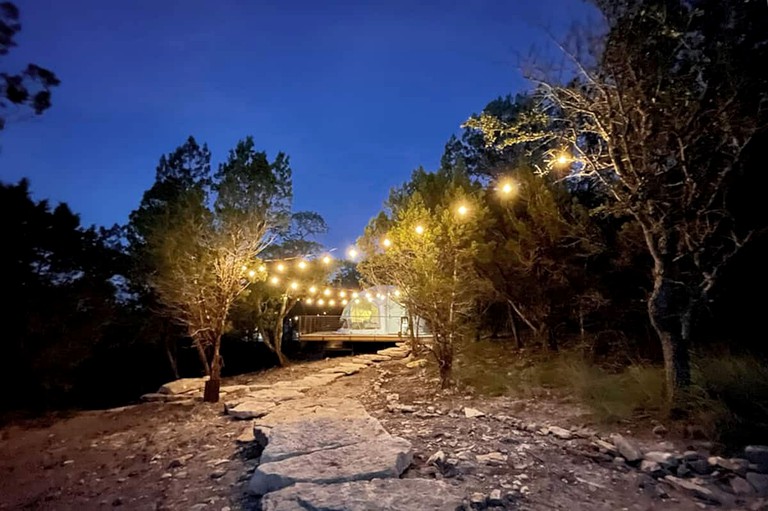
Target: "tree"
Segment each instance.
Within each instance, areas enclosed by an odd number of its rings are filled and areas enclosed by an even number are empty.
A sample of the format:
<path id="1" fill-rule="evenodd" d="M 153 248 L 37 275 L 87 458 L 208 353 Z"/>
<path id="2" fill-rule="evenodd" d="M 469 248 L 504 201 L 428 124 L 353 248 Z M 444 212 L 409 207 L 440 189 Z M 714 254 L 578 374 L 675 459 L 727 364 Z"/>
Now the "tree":
<path id="1" fill-rule="evenodd" d="M 517 127 L 483 116 L 468 123 L 484 133 L 489 144 L 501 147 L 534 138 L 558 144 L 564 150 L 574 154 L 558 160 L 580 176 L 598 183 L 610 194 L 616 210 L 632 216 L 642 230 L 646 246 L 653 261 L 653 289 L 647 302 L 649 318 L 661 341 L 667 377 L 668 398 L 672 404 L 680 404 L 681 390 L 690 385 L 690 349 L 696 318 L 728 263 L 758 232 L 734 221 L 729 192 L 745 169 L 745 157 L 767 127 L 768 76 L 755 63 L 768 59 L 768 37 L 761 26 L 765 6 L 753 1 L 731 5 L 709 0 L 697 2 L 642 0 L 627 0 L 619 2 L 597 1 L 605 17 L 607 32 L 604 38 L 578 37 L 576 47 L 566 50 L 578 75 L 570 84 L 562 85 L 540 73 L 535 76 L 541 108 L 557 121 L 556 127 L 520 140 Z"/>
<path id="2" fill-rule="evenodd" d="M 365 253 L 365 259 L 357 266 L 366 281 L 377 284 L 396 285 L 401 294 L 400 298 L 410 313 L 423 318 L 429 326 L 433 340 L 427 347 L 438 362 L 441 384 L 444 388 L 450 381 L 456 343 L 471 330 L 473 314 L 478 301 L 490 290 L 487 281 L 477 274 L 474 262 L 477 256 L 479 235 L 485 227 L 486 211 L 481 199 L 481 191 L 470 183 L 465 173 L 444 171 L 432 174 L 419 169 L 402 189 L 394 189 L 390 195 L 389 210 L 372 220 L 359 244 Z"/>
<path id="3" fill-rule="evenodd" d="M 574 200 L 562 182 L 555 182 L 548 176 L 537 175 L 530 169 L 519 167 L 509 171 L 501 181 L 496 197 L 488 197 L 489 213 L 493 223 L 484 236 L 485 244 L 478 261 L 479 271 L 492 282 L 497 298 L 509 306 L 519 319 L 533 331 L 535 337 L 555 352 L 558 348 L 556 328 L 574 317 L 580 318 L 603 300 L 591 282 L 587 269 L 591 261 L 600 250 L 600 239 L 589 217 L 588 211 Z"/>
<path id="4" fill-rule="evenodd" d="M 265 153 L 255 151 L 252 137 L 238 143 L 210 180 L 203 172 L 196 178 L 185 180 L 186 184 L 173 200 L 162 206 L 162 213 L 153 218 L 145 239 L 147 255 L 152 267 L 149 282 L 167 313 L 178 323 L 184 326 L 195 344 L 208 377 L 204 399 L 212 403 L 218 400 L 222 362 L 220 354 L 221 337 L 227 327 L 229 312 L 238 296 L 247 289 L 249 282 L 248 267 L 282 230 L 287 228 L 286 217 L 291 195 L 290 170 L 287 156 L 280 152 L 272 163 L 268 161 Z"/>
<path id="5" fill-rule="evenodd" d="M 263 262 L 254 266 L 256 274 L 261 277 L 253 279 L 245 293 L 239 299 L 233 311 L 233 323 L 236 329 L 243 332 L 259 332 L 264 343 L 276 356 L 280 365 L 285 366 L 288 362 L 282 347 L 285 319 L 301 296 L 306 296 L 311 288 L 319 289 L 326 283 L 333 267 L 318 256 L 323 247 L 311 238 L 326 233 L 327 225 L 321 216 L 313 212 L 297 212 L 292 217 L 291 227 L 282 235 L 280 241 L 273 244 L 262 253 Z"/>
<path id="6" fill-rule="evenodd" d="M 153 185 L 144 193 L 139 207 L 130 214 L 128 223 L 125 228 L 125 236 L 128 244 L 126 250 L 131 262 L 128 277 L 129 290 L 136 308 L 141 311 L 140 317 L 144 317 L 146 330 L 157 336 L 167 357 L 170 368 L 175 378 L 180 377 L 176 354 L 178 339 L 186 337 L 185 328 L 177 323 L 169 322 L 167 313 L 159 302 L 157 294 L 151 285 L 151 278 L 155 268 L 147 243 L 154 228 L 167 217 L 169 211 L 177 206 L 191 190 L 198 188 L 202 191 L 208 189 L 211 178 L 211 154 L 206 145 L 200 146 L 191 135 L 183 144 L 171 153 L 161 157 L 157 167 Z M 198 351 L 203 367 L 207 367 L 207 358 L 198 345 Z"/>
<path id="7" fill-rule="evenodd" d="M 23 71 L 13 74 L 5 72 L 0 72 L 0 131 L 4 128 L 7 119 L 8 111 L 12 108 L 29 108 L 37 115 L 41 114 L 51 106 L 51 90 L 61 83 L 54 73 L 43 67 L 30 63 Z M 12 47 L 17 45 L 14 39 L 16 35 L 21 29 L 20 17 L 18 8 L 12 2 L 1 2 L 0 7 L 0 56 L 7 55 Z"/>

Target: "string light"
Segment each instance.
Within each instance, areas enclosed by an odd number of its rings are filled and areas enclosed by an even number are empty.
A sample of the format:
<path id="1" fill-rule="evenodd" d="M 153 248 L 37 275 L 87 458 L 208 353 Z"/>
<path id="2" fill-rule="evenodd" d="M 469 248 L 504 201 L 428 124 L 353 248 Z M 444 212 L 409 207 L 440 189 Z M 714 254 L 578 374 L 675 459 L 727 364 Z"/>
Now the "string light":
<path id="1" fill-rule="evenodd" d="M 273 285 L 277 285 L 279 282 L 279 278 L 277 276 L 273 276 L 270 280 L 270 281 Z"/>
<path id="2" fill-rule="evenodd" d="M 258 269 L 259 272 L 266 272 L 266 266 L 262 264 L 262 265 L 259 266 Z"/>
<path id="3" fill-rule="evenodd" d="M 390 247 L 392 243 L 390 239 L 388 238 L 384 238 L 382 241 L 382 245 L 386 248 Z"/>
<path id="4" fill-rule="evenodd" d="M 324 305 L 325 301 L 322 298 L 317 300 L 317 304 L 321 306 Z"/>
<path id="5" fill-rule="evenodd" d="M 344 291 L 340 291 L 339 296 L 339 297 L 343 298 L 346 297 L 346 292 Z"/>
<path id="6" fill-rule="evenodd" d="M 313 303 L 313 299 L 312 298 L 308 298 L 304 300 L 306 304 L 311 305 Z"/>
<path id="7" fill-rule="evenodd" d="M 347 299 L 343 299 L 342 301 L 342 305 L 346 305 L 348 304 L 348 300 Z"/>
<path id="8" fill-rule="evenodd" d="M 569 156 L 565 153 L 562 153 L 557 157 L 556 162 L 557 164 L 562 166 L 568 164 L 571 160 Z"/>
<path id="9" fill-rule="evenodd" d="M 357 250 L 353 247 L 349 249 L 347 253 L 350 259 L 353 260 L 358 256 L 358 254 Z"/>
<path id="10" fill-rule="evenodd" d="M 423 226 L 421 225 L 417 225 L 415 228 L 415 230 L 416 234 L 421 235 L 423 234 L 425 230 Z"/>
<path id="11" fill-rule="evenodd" d="M 300 270 L 306 269 L 307 265 L 306 261 L 302 260 L 300 261 L 299 261 L 297 265 Z"/>
<path id="12" fill-rule="evenodd" d="M 355 304 L 359 304 L 360 302 L 360 300 L 359 299 L 355 299 L 354 302 Z"/>
<path id="13" fill-rule="evenodd" d="M 276 267 L 277 271 L 282 273 L 283 272 L 285 271 L 285 266 L 283 263 L 279 263 Z"/>
<path id="14" fill-rule="evenodd" d="M 296 290 L 299 288 L 299 284 L 295 281 L 290 284 L 291 289 Z"/>
<path id="15" fill-rule="evenodd" d="M 332 260 L 331 257 L 326 255 L 322 259 L 323 264 L 327 265 L 331 263 Z"/>
<path id="16" fill-rule="evenodd" d="M 254 270 L 250 270 L 248 273 L 249 277 L 253 278 L 254 277 L 255 277 L 256 272 Z"/>
<path id="17" fill-rule="evenodd" d="M 401 294 L 399 289 L 396 289 L 394 292 L 394 296 L 399 297 L 400 295 Z"/>
<path id="18" fill-rule="evenodd" d="M 242 271 L 246 271 L 248 269 L 246 265 L 243 265 L 241 268 Z"/>
<path id="19" fill-rule="evenodd" d="M 334 306 L 335 304 L 336 303 L 334 299 L 330 299 L 328 303 L 330 306 Z"/>
<path id="20" fill-rule="evenodd" d="M 457 209 L 458 214 L 461 216 L 465 216 L 467 215 L 469 211 L 468 207 L 464 205 L 460 205 Z"/>
<path id="21" fill-rule="evenodd" d="M 327 288 L 323 291 L 323 294 L 326 296 L 330 296 L 331 294 L 331 290 Z"/>
<path id="22" fill-rule="evenodd" d="M 353 292 L 352 295 L 351 295 L 353 299 L 358 298 L 359 294 L 357 292 Z"/>

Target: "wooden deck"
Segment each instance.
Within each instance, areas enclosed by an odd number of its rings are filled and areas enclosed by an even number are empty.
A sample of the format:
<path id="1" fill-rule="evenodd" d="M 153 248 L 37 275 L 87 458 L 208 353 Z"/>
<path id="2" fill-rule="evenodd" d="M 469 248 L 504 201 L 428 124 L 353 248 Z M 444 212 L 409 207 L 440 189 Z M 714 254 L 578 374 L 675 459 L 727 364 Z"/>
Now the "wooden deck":
<path id="1" fill-rule="evenodd" d="M 299 341 L 304 342 L 382 342 L 398 342 L 408 340 L 407 336 L 395 334 L 376 334 L 354 333 L 346 334 L 329 331 L 327 332 L 319 332 L 300 334 Z M 420 338 L 431 338 L 431 336 L 420 336 Z"/>

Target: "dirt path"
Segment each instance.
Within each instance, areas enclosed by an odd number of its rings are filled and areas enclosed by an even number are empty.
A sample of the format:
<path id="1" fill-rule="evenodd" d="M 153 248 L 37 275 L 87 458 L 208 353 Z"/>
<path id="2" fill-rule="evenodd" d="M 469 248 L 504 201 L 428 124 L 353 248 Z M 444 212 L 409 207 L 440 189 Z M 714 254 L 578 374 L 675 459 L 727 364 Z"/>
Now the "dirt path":
<path id="1" fill-rule="evenodd" d="M 654 479 L 624 465 L 617 464 L 595 450 L 588 440 L 535 433 L 543 423 L 573 426 L 581 420 L 578 409 L 557 403 L 533 403 L 435 392 L 435 382 L 426 382 L 424 369 L 406 367 L 402 361 L 384 362 L 307 392 L 307 396 L 358 398 L 391 434 L 408 439 L 414 446 L 414 463 L 402 477 L 440 479 L 475 498 L 500 497 L 494 509 L 642 510 L 669 509 L 694 510 L 709 505 L 659 485 Z M 251 429 L 248 421 L 236 421 L 222 414 L 223 405 L 191 404 L 143 404 L 116 410 L 82 413 L 46 426 L 18 425 L 0 430 L 0 509 L 78 509 L 217 510 L 258 509 L 258 500 L 245 494 L 247 483 L 258 462 L 259 450 L 252 444 L 237 443 L 236 439 Z M 233 379 L 230 383 L 267 383 L 298 378 L 338 363 L 339 359 L 306 364 Z M 475 417 L 468 407 L 483 414 Z"/>

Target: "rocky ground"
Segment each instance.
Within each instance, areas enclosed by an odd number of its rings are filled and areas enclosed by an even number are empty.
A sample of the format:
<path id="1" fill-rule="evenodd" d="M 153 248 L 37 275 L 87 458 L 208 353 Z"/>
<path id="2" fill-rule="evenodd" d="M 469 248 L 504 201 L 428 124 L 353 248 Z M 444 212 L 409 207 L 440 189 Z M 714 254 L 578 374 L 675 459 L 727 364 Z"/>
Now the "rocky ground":
<path id="1" fill-rule="evenodd" d="M 224 404 L 210 405 L 199 401 L 201 380 L 178 381 L 147 397 L 151 402 L 113 410 L 81 413 L 46 423 L 24 423 L 0 429 L 0 509 L 144 509 L 227 510 L 246 509 L 272 511 L 315 509 L 522 509 L 617 510 L 684 509 L 768 509 L 768 449 L 752 446 L 741 459 L 712 457 L 706 442 L 662 440 L 663 431 L 601 431 L 593 429 L 577 406 L 553 400 L 536 402 L 474 396 L 452 391 L 440 392 L 425 363 L 396 348 L 381 356 L 338 358 L 234 378 L 226 383 Z"/>

